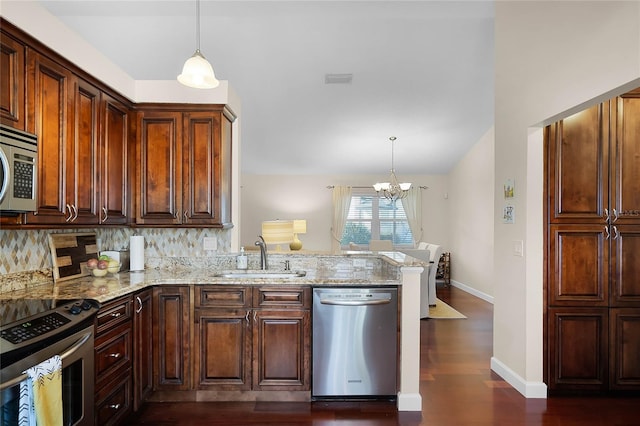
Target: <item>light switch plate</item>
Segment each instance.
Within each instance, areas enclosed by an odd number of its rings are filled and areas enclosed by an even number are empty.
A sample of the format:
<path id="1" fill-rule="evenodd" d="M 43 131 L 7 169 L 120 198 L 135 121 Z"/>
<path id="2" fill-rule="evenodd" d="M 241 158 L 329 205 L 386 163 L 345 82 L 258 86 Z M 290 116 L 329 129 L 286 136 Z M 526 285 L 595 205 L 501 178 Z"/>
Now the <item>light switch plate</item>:
<path id="1" fill-rule="evenodd" d="M 206 251 L 212 251 L 217 250 L 217 239 L 214 237 L 204 237 L 203 242 L 203 249 Z"/>
<path id="2" fill-rule="evenodd" d="M 521 240 L 515 240 L 517 241 L 513 241 L 513 254 L 514 256 L 523 257 L 523 241 Z"/>

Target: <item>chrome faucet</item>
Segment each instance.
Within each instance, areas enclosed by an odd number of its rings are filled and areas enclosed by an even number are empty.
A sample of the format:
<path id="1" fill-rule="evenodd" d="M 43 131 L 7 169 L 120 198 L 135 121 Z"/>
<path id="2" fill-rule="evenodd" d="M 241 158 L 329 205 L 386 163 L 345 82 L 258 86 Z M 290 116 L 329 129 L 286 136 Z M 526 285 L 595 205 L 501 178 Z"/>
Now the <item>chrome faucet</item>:
<path id="1" fill-rule="evenodd" d="M 262 270 L 267 270 L 268 268 L 267 251 L 267 247 L 265 242 L 262 236 L 260 235 L 258 236 L 259 240 L 255 242 L 255 245 L 260 247 L 260 266 Z"/>

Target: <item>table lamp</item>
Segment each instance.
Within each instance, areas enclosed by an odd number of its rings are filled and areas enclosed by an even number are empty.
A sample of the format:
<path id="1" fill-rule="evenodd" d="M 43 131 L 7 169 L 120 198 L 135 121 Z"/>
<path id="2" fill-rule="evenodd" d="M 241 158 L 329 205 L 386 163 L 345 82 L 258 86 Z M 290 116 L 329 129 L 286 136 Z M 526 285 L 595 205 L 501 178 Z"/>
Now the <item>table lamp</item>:
<path id="1" fill-rule="evenodd" d="M 294 234 L 293 237 L 293 242 L 289 243 L 290 250 L 296 251 L 302 249 L 302 242 L 298 239 L 298 234 L 302 234 L 306 233 L 306 220 L 293 220 L 293 230 Z"/>
<path id="2" fill-rule="evenodd" d="M 276 251 L 280 251 L 280 244 L 287 244 L 294 241 L 294 222 L 291 220 L 274 220 L 270 221 L 262 221 L 262 236 L 266 244 L 272 244 L 276 245 Z"/>

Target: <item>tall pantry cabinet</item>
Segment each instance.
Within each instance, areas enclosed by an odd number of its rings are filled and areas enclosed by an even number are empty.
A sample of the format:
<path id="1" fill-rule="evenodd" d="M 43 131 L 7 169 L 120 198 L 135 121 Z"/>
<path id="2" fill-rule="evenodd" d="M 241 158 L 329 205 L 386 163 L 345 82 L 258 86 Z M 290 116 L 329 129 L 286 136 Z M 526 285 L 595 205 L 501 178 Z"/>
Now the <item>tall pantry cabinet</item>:
<path id="1" fill-rule="evenodd" d="M 545 168 L 547 179 L 545 205 L 546 219 L 545 377 L 550 393 L 640 390 L 640 251 L 640 88 L 631 92 L 584 110 L 545 128 Z"/>

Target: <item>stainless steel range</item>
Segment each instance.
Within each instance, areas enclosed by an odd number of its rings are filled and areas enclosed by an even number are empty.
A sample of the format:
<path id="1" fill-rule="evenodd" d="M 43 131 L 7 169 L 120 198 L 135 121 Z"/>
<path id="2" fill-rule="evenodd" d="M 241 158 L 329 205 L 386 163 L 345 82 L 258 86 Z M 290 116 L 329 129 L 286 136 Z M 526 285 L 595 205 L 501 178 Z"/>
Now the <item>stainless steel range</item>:
<path id="1" fill-rule="evenodd" d="M 27 377 L 24 371 L 56 355 L 62 358 L 62 380 L 63 426 L 81 426 L 94 425 L 94 319 L 100 304 L 91 300 L 82 300 L 68 301 L 34 299 L 32 300 L 0 300 L 0 391 L 0 426 L 17 425 L 20 399 L 19 392 L 19 384 Z"/>

